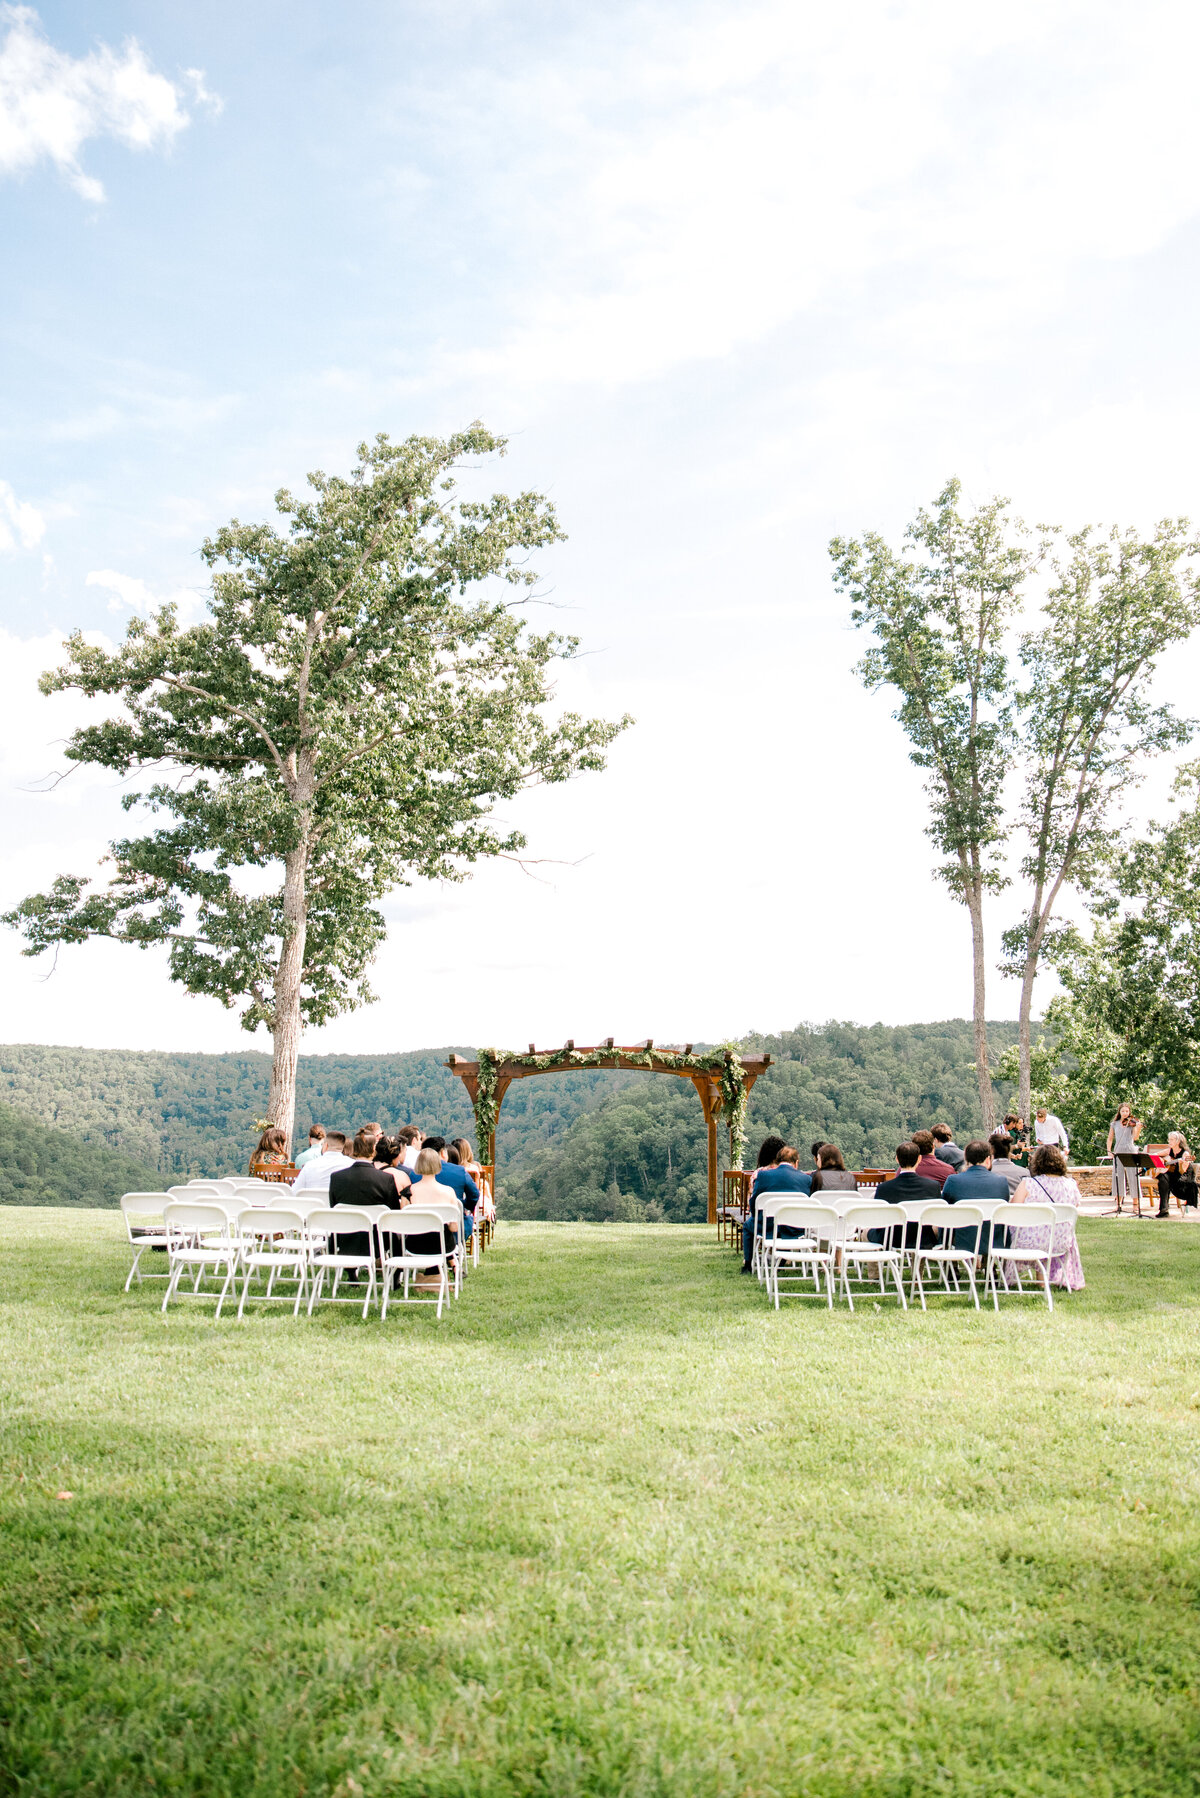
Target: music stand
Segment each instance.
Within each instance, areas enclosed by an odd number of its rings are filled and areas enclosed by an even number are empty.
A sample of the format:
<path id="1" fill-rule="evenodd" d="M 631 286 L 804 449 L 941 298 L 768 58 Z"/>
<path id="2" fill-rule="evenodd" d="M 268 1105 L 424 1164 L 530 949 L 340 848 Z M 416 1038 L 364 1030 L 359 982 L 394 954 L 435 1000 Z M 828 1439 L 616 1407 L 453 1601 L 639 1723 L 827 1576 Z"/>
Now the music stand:
<path id="1" fill-rule="evenodd" d="M 1140 1174 L 1153 1171 L 1153 1162 L 1149 1154 L 1133 1151 L 1114 1152 L 1113 1160 L 1134 1173 L 1134 1188 L 1135 1214 L 1140 1220 L 1141 1212 L 1141 1199 Z M 1121 1195 L 1118 1191 L 1117 1200 L 1117 1210 L 1121 1211 Z"/>

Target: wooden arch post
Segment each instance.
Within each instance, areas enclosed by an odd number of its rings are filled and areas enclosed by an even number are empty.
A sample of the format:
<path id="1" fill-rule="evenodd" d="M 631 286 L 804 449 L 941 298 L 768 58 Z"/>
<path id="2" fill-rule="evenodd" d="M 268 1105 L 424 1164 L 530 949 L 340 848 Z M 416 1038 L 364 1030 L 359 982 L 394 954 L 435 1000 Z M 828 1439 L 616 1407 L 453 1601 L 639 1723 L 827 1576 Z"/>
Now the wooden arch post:
<path id="1" fill-rule="evenodd" d="M 590 1048 L 577 1048 L 572 1039 L 560 1050 L 539 1052 L 530 1044 L 529 1059 L 511 1055 L 498 1064 L 494 1092 L 497 1120 L 504 1095 L 514 1080 L 569 1071 L 604 1071 L 622 1069 L 669 1074 L 691 1081 L 698 1093 L 705 1119 L 707 1136 L 707 1222 L 717 1224 L 719 1162 L 718 1123 L 724 1110 L 720 1071 L 676 1064 L 691 1051 L 654 1050 L 652 1039 L 638 1045 L 619 1047 L 610 1038 L 605 1044 Z M 474 1110 L 479 1091 L 479 1064 L 452 1053 L 446 1065 L 462 1079 Z M 767 1054 L 740 1056 L 746 1093 L 771 1064 L 773 1058 Z M 486 1160 L 496 1169 L 495 1132 L 492 1128 L 486 1146 Z"/>

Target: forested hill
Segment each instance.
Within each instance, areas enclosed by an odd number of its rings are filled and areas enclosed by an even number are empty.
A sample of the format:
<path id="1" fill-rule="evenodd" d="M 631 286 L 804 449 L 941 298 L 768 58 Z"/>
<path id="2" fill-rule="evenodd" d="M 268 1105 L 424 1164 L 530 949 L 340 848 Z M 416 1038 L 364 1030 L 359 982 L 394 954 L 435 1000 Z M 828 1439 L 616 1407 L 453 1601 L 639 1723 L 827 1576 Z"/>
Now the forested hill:
<path id="1" fill-rule="evenodd" d="M 498 1150 L 508 1215 L 557 1217 L 664 1216 L 681 1220 L 704 1215 L 704 1134 L 699 1105 L 691 1084 L 658 1075 L 584 1072 L 549 1076 L 513 1084 L 502 1109 Z M 22 1046 L 0 1048 L 0 1095 L 31 1124 L 50 1124 L 77 1143 L 116 1152 L 170 1182 L 244 1169 L 266 1101 L 270 1063 L 267 1054 L 200 1055 Z M 771 1052 L 777 1063 L 756 1085 L 750 1101 L 751 1140 L 774 1130 L 803 1148 L 817 1136 L 839 1142 L 849 1162 L 890 1161 L 896 1140 L 921 1124 L 945 1119 L 962 1139 L 978 1130 L 972 1030 L 965 1020 L 897 1027 L 833 1024 L 744 1039 L 746 1048 Z M 408 1119 L 446 1134 L 474 1134 L 470 1108 L 460 1081 L 445 1066 L 448 1048 L 388 1056 L 317 1056 L 301 1058 L 297 1123 L 302 1134 L 311 1119 L 342 1129 L 375 1117 L 389 1127 Z M 994 1054 L 1015 1040 L 1014 1024 L 989 1025 Z"/>

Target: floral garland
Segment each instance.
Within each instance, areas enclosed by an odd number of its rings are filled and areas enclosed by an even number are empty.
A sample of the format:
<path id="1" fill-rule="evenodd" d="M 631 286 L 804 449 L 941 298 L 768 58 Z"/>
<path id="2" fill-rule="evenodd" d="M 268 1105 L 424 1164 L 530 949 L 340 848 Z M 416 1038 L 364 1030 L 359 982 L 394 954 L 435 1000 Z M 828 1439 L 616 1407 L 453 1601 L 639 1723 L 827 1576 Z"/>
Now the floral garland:
<path id="1" fill-rule="evenodd" d="M 727 1043 L 699 1054 L 673 1050 L 601 1048 L 585 1051 L 568 1048 L 537 1054 L 520 1054 L 491 1047 L 478 1050 L 477 1088 L 473 1106 L 480 1147 L 485 1150 L 496 1128 L 500 1108 L 496 1096 L 500 1065 L 507 1063 L 533 1071 L 556 1069 L 584 1070 L 615 1065 L 619 1058 L 652 1071 L 702 1072 L 718 1077 L 722 1096 L 722 1114 L 730 1133 L 731 1162 L 735 1168 L 741 1168 L 745 1145 L 748 1091 L 739 1044 Z"/>

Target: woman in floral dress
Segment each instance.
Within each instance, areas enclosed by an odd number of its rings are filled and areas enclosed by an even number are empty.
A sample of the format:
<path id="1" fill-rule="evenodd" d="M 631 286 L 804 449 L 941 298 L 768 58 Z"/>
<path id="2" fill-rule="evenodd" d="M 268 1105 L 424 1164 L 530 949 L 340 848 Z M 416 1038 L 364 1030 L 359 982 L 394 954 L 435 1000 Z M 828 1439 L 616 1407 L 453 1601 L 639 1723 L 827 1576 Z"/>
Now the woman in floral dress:
<path id="1" fill-rule="evenodd" d="M 1066 1157 L 1057 1145 L 1038 1145 L 1030 1157 L 1030 1172 L 1013 1195 L 1012 1204 L 1066 1204 L 1078 1209 L 1081 1195 L 1074 1179 L 1067 1175 Z M 1083 1289 L 1085 1281 L 1074 1231 L 1067 1224 L 1055 1224 L 1049 1273 L 1051 1284 L 1070 1290 Z M 1046 1247 L 1050 1229 L 1046 1226 L 1019 1228 L 1013 1231 L 1010 1240 L 1012 1247 L 1041 1249 Z M 1006 1274 L 1011 1282 L 1016 1277 L 1016 1264 L 1006 1264 Z"/>

